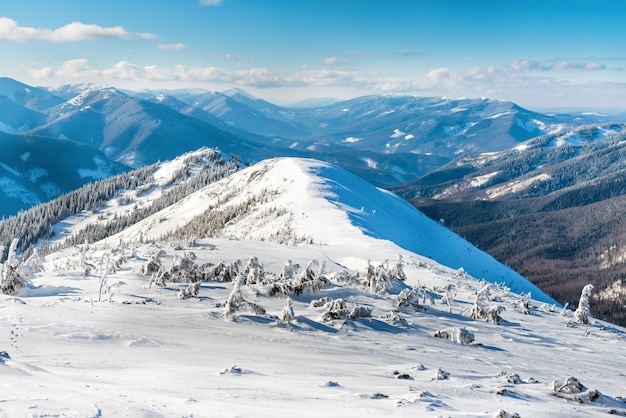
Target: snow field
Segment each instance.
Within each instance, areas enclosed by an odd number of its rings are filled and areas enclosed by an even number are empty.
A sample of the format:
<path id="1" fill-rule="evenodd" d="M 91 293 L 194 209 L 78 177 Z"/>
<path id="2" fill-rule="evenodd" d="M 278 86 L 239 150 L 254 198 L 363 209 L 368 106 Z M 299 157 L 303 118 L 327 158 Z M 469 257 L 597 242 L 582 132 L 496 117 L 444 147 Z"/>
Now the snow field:
<path id="1" fill-rule="evenodd" d="M 395 308 L 396 293 L 369 293 L 369 289 L 353 284 L 334 284 L 317 292 L 291 296 L 296 319 L 288 325 L 276 321 L 287 302 L 285 295 L 268 296 L 261 287 L 242 285 L 243 297 L 266 308 L 265 316 L 243 311 L 223 319 L 224 305 L 232 290 L 232 282 L 203 281 L 198 297 L 180 299 L 177 292 L 187 284 L 170 282 L 166 287 L 148 288 L 149 277 L 139 274 L 154 248 L 148 245 L 124 250 L 129 261 L 105 280 L 125 282 L 98 303 L 100 275 L 95 273 L 83 279 L 80 272 L 58 266 L 76 255 L 71 249 L 48 259 L 46 273 L 38 275 L 31 288 L 16 297 L 3 296 L 0 302 L 0 344 L 11 358 L 0 361 L 0 416 L 208 416 L 347 416 L 416 416 L 493 417 L 500 411 L 535 417 L 600 416 L 611 410 L 624 413 L 626 404 L 617 399 L 626 379 L 617 369 L 625 361 L 623 330 L 596 322 L 584 327 L 546 305 L 532 302 L 531 315 L 524 315 L 519 306 L 520 296 L 498 287 L 492 292 L 493 302 L 505 307 L 502 325 L 469 319 L 468 312 L 483 283 L 433 263 L 425 266 L 419 259 L 405 259 L 406 285 L 427 290 L 425 312 L 395 312 L 403 321 L 395 323 L 383 318 Z M 266 270 L 278 274 L 286 259 L 303 266 L 320 255 L 319 250 L 252 241 L 201 240 L 193 249 L 164 245 L 163 265 L 170 265 L 176 256 L 193 250 L 197 264 L 242 261 L 255 254 Z M 321 308 L 313 308 L 310 301 L 324 297 L 342 298 L 350 304 L 372 309 L 372 318 L 324 321 Z M 553 380 L 564 382 L 568 376 L 576 376 L 586 387 L 598 390 L 601 395 L 595 402 L 567 401 L 554 395 Z M 435 331 L 452 327 L 462 327 L 475 334 L 475 342 L 468 345 L 433 337 Z M 452 284 L 453 303 L 450 310 L 442 301 L 442 288 Z M 97 260 L 111 250 L 91 245 L 89 260 Z M 326 269 L 328 276 L 345 268 L 327 261 Z"/>

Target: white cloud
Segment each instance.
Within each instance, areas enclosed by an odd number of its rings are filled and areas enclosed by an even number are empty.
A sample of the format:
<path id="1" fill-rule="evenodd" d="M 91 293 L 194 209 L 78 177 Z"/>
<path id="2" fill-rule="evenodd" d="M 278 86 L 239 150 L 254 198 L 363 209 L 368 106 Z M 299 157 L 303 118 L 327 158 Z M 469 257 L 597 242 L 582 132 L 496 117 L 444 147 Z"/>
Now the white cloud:
<path id="1" fill-rule="evenodd" d="M 147 33 L 135 33 L 126 31 L 123 27 L 119 26 L 111 27 L 103 27 L 92 24 L 84 24 L 80 22 L 74 22 L 53 30 L 21 26 L 14 20 L 4 17 L 0 17 L 0 40 L 16 42 L 45 41 L 58 43 L 100 39 L 129 39 L 133 38 L 152 39 L 157 36 Z"/>
<path id="2" fill-rule="evenodd" d="M 567 61 L 559 61 L 554 63 L 547 69 L 555 71 L 574 70 L 583 70 L 592 71 L 603 70 L 607 67 L 604 64 L 596 62 L 579 63 L 575 62 Z"/>
<path id="3" fill-rule="evenodd" d="M 602 63 L 590 62 L 581 64 L 568 62 L 546 63 L 525 60 L 497 66 L 491 65 L 457 69 L 441 67 L 429 70 L 415 76 L 341 69 L 337 67 L 313 68 L 301 66 L 292 71 L 257 66 L 257 67 L 231 69 L 217 66 L 193 66 L 177 65 L 165 67 L 154 65 L 143 66 L 127 61 L 120 61 L 107 68 L 93 68 L 85 58 L 67 61 L 56 67 L 48 66 L 27 70 L 32 79 L 57 79 L 65 83 L 72 79 L 77 80 L 113 84 L 118 80 L 136 85 L 148 85 L 152 82 L 210 83 L 227 87 L 239 86 L 245 88 L 269 89 L 310 88 L 319 91 L 326 89 L 349 91 L 360 94 L 387 93 L 429 96 L 468 97 L 488 97 L 514 101 L 516 97 L 545 98 L 582 88 L 599 88 L 597 82 L 583 79 L 586 71 L 605 69 Z M 605 90 L 609 88 L 605 80 L 602 85 Z M 620 85 L 616 90 L 623 91 L 624 85 Z M 398 137 L 405 133 L 397 132 Z"/>
<path id="4" fill-rule="evenodd" d="M 597 70 L 602 70 L 606 69 L 606 66 L 604 64 L 596 62 L 588 62 L 583 65 L 583 69 L 588 70 L 594 71 Z"/>
<path id="5" fill-rule="evenodd" d="M 341 65 L 346 64 L 350 61 L 340 59 L 335 56 L 330 57 L 326 58 L 320 62 L 324 65 Z"/>
<path id="6" fill-rule="evenodd" d="M 199 2 L 201 5 L 210 6 L 216 6 L 220 5 L 223 1 L 224 0 L 199 0 Z"/>
<path id="7" fill-rule="evenodd" d="M 173 43 L 171 44 L 160 44 L 159 43 L 158 48 L 165 51 L 179 51 L 187 48 L 187 45 L 183 43 Z"/>

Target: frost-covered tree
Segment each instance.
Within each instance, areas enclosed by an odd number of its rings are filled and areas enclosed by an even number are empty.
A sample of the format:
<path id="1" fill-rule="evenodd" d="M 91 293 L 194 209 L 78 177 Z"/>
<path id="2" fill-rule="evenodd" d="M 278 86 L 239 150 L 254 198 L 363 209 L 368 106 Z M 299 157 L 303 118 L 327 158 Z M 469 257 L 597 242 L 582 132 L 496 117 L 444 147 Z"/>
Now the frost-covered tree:
<path id="1" fill-rule="evenodd" d="M 233 288 L 224 307 L 222 317 L 226 319 L 231 318 L 240 310 L 247 310 L 259 315 L 267 314 L 264 308 L 258 304 L 246 301 L 244 298 L 241 287 L 246 277 L 242 274 L 239 274 L 233 281 Z"/>
<path id="2" fill-rule="evenodd" d="M 17 247 L 20 239 L 14 238 L 9 248 L 8 257 L 5 263 L 1 265 L 0 289 L 0 293 L 7 294 L 12 294 L 17 292 L 29 283 L 32 276 L 32 269 L 21 267 L 17 253 Z"/>
<path id="3" fill-rule="evenodd" d="M 256 256 L 252 256 L 248 261 L 244 269 L 244 273 L 246 276 L 246 284 L 250 285 L 263 283 L 262 282 L 265 276 L 263 267 Z"/>
<path id="4" fill-rule="evenodd" d="M 489 297 L 491 288 L 491 284 L 485 284 L 476 295 L 475 302 L 470 311 L 470 317 L 474 319 L 500 324 L 502 320 L 500 314 L 505 308 L 501 306 L 490 306 L 490 301 Z"/>
<path id="5" fill-rule="evenodd" d="M 426 308 L 419 303 L 419 290 L 415 288 L 409 289 L 404 288 L 398 295 L 396 299 L 396 311 L 401 312 L 408 310 L 412 313 L 426 310 L 424 309 Z"/>
<path id="6" fill-rule="evenodd" d="M 403 281 L 406 281 L 407 277 L 404 271 L 404 265 L 402 255 L 398 254 L 396 261 L 393 267 L 389 270 L 388 274 L 391 278 Z"/>
<path id="7" fill-rule="evenodd" d="M 44 272 L 44 261 L 45 261 L 44 257 L 40 254 L 39 250 L 36 246 L 31 255 L 24 263 L 24 265 L 29 266 L 33 271 L 35 273 Z"/>
<path id="8" fill-rule="evenodd" d="M 182 282 L 199 282 L 203 279 L 201 271 L 195 262 L 196 258 L 195 254 L 192 252 L 185 252 L 181 255 L 176 255 L 170 272 L 172 279 Z"/>
<path id="9" fill-rule="evenodd" d="M 283 309 L 281 315 L 281 319 L 283 323 L 289 323 L 295 319 L 295 314 L 293 309 L 292 302 L 290 298 L 287 298 L 287 304 Z"/>
<path id="10" fill-rule="evenodd" d="M 588 324 L 591 315 L 590 310 L 590 298 L 592 294 L 594 287 L 592 284 L 587 284 L 582 290 L 581 295 L 578 306 L 574 314 L 576 321 L 582 324 Z"/>
<path id="11" fill-rule="evenodd" d="M 185 299 L 191 297 L 196 297 L 199 295 L 200 283 L 198 280 L 197 282 L 193 282 L 188 285 L 185 289 L 180 289 L 178 296 L 181 299 Z"/>

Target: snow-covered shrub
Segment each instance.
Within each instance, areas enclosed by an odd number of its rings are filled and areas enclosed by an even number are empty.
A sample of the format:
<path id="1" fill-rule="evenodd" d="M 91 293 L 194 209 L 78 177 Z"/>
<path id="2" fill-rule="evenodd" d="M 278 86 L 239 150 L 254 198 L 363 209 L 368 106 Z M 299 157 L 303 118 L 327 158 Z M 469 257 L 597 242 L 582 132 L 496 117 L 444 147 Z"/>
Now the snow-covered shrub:
<path id="1" fill-rule="evenodd" d="M 293 291 L 295 295 L 302 295 L 305 291 L 316 292 L 320 290 L 329 286 L 331 282 L 325 277 L 320 275 L 316 275 L 313 271 L 312 267 L 315 262 L 311 261 L 307 266 L 293 281 Z"/>
<path id="2" fill-rule="evenodd" d="M 396 261 L 393 267 L 388 270 L 388 276 L 389 280 L 395 279 L 402 281 L 406 281 L 407 277 L 404 271 L 404 265 L 402 255 L 398 254 Z"/>
<path id="3" fill-rule="evenodd" d="M 530 302 L 531 302 L 530 298 L 531 296 L 529 292 L 528 294 L 524 295 L 523 296 L 521 300 L 519 302 L 519 306 L 522 310 L 522 312 L 526 315 L 530 315 Z"/>
<path id="4" fill-rule="evenodd" d="M 372 310 L 369 308 L 361 306 L 356 306 L 358 307 L 353 308 L 347 316 L 346 318 L 352 320 L 354 320 L 360 318 L 371 318 L 372 314 Z"/>
<path id="5" fill-rule="evenodd" d="M 502 320 L 500 313 L 505 310 L 503 306 L 490 306 L 489 294 L 491 289 L 491 284 L 487 284 L 480 289 L 476 296 L 475 302 L 470 311 L 470 317 L 477 320 L 483 320 L 487 322 L 492 322 L 496 324 L 500 324 Z"/>
<path id="6" fill-rule="evenodd" d="M 44 261 L 45 261 L 44 257 L 40 254 L 39 249 L 35 247 L 31 255 L 24 263 L 24 265 L 29 266 L 35 274 L 44 271 Z"/>
<path id="7" fill-rule="evenodd" d="M 287 298 L 287 304 L 283 309 L 281 314 L 281 318 L 280 318 L 283 323 L 289 323 L 295 319 L 295 314 L 293 308 L 292 303 L 290 298 Z"/>
<path id="8" fill-rule="evenodd" d="M 171 279 L 169 271 L 164 267 L 160 267 L 158 271 L 154 272 L 151 276 L 149 284 L 149 288 L 152 288 L 152 286 L 162 287 L 166 286 L 167 281 Z"/>
<path id="9" fill-rule="evenodd" d="M 559 392 L 580 393 L 586 390 L 586 387 L 575 377 L 571 376 L 566 378 L 564 382 L 560 382 L 555 380 L 553 383 L 554 389 L 555 392 Z"/>
<path id="10" fill-rule="evenodd" d="M 563 382 L 556 380 L 553 383 L 554 395 L 561 398 L 582 403 L 589 401 L 595 403 L 602 394 L 598 390 L 586 388 L 577 378 L 570 376 Z"/>
<path id="11" fill-rule="evenodd" d="M 361 283 L 360 274 L 358 271 L 352 272 L 345 271 L 341 271 L 336 273 L 332 276 L 332 281 L 341 285 L 357 285 Z"/>
<path id="12" fill-rule="evenodd" d="M 102 302 L 104 294 L 109 296 L 108 300 L 111 301 L 113 294 L 113 289 L 126 285 L 126 283 L 120 280 L 113 280 L 109 281 L 107 275 L 108 277 L 108 270 L 106 270 L 101 277 L 99 285 L 99 289 L 98 302 Z"/>
<path id="13" fill-rule="evenodd" d="M 311 307 L 322 307 L 332 300 L 332 298 L 327 297 L 323 297 L 319 299 L 315 299 L 310 302 Z"/>
<path id="14" fill-rule="evenodd" d="M 389 323 L 393 325 L 406 325 L 407 321 L 399 316 L 397 313 L 393 312 L 389 312 L 380 316 L 380 318 Z"/>
<path id="15" fill-rule="evenodd" d="M 247 310 L 252 312 L 257 315 L 263 315 L 267 313 L 264 308 L 254 303 L 246 301 L 243 296 L 241 289 L 245 277 L 242 273 L 233 280 L 233 289 L 225 305 L 222 315 L 223 318 L 232 318 L 233 315 L 240 310 Z"/>
<path id="16" fill-rule="evenodd" d="M 582 290 L 578 306 L 574 314 L 576 321 L 582 324 L 588 324 L 591 315 L 590 310 L 590 299 L 594 286 L 591 284 L 587 284 Z"/>
<path id="17" fill-rule="evenodd" d="M 278 294 L 285 296 L 287 296 L 293 293 L 293 288 L 290 280 L 278 280 L 273 282 L 271 287 L 269 291 L 269 296 L 274 296 Z"/>
<path id="18" fill-rule="evenodd" d="M 454 286 L 450 284 L 450 285 L 444 287 L 443 290 L 444 295 L 441 300 L 441 303 L 447 305 L 448 312 L 452 314 L 452 308 L 454 304 L 454 298 L 452 294 L 452 290 Z"/>
<path id="19" fill-rule="evenodd" d="M 181 299 L 185 299 L 190 297 L 194 297 L 199 295 L 200 282 L 196 281 L 191 283 L 184 289 L 181 288 L 179 292 L 178 297 Z"/>
<path id="20" fill-rule="evenodd" d="M 404 288 L 398 295 L 396 299 L 396 311 L 403 312 L 407 310 L 413 313 L 426 310 L 425 307 L 418 303 L 420 295 L 419 294 L 419 290 L 415 288 L 409 289 Z"/>
<path id="21" fill-rule="evenodd" d="M 509 413 L 501 409 L 499 410 L 498 410 L 494 416 L 494 418 L 520 418 L 520 416 L 517 412 Z"/>
<path id="22" fill-rule="evenodd" d="M 468 345 L 472 343 L 475 339 L 474 334 L 470 331 L 464 328 L 454 327 L 450 328 L 436 331 L 433 336 L 437 338 L 441 338 L 445 339 L 464 345 Z"/>
<path id="23" fill-rule="evenodd" d="M 9 250 L 8 257 L 5 263 L 1 265 L 0 289 L 0 293 L 7 294 L 13 294 L 18 292 L 21 288 L 29 283 L 32 275 L 32 269 L 28 268 L 23 268 L 20 266 L 19 259 L 17 255 L 17 246 L 20 240 L 16 238 L 12 240 Z"/>
<path id="24" fill-rule="evenodd" d="M 171 278 L 176 281 L 185 282 L 199 282 L 204 279 L 203 275 L 198 266 L 195 262 L 196 258 L 195 254 L 192 252 L 186 252 L 181 255 L 176 255 L 171 269 Z"/>
<path id="25" fill-rule="evenodd" d="M 441 380 L 445 380 L 449 379 L 450 373 L 440 368 L 438 368 L 435 372 L 434 380 L 438 380 L 437 381 Z"/>
<path id="26" fill-rule="evenodd" d="M 151 276 L 158 272 L 162 267 L 161 256 L 166 253 L 162 250 L 150 255 L 147 262 L 141 267 L 141 273 L 146 276 L 150 275 Z"/>
<path id="27" fill-rule="evenodd" d="M 317 261 L 310 262 L 298 275 L 296 272 L 297 265 L 293 265 L 289 259 L 283 266 L 283 270 L 277 279 L 271 283 L 271 288 L 269 292 L 270 296 L 280 294 L 285 296 L 294 295 L 298 296 L 302 294 L 306 291 L 315 292 L 327 287 L 330 285 L 330 281 L 325 277 L 320 275 L 316 275 L 312 267 Z M 297 274 L 297 277 L 293 277 Z"/>
<path id="28" fill-rule="evenodd" d="M 233 283 L 233 288 L 229 296 L 224 309 L 222 316 L 225 317 L 230 317 L 240 309 L 245 303 L 241 289 L 241 285 L 245 277 L 240 275 Z"/>
<path id="29" fill-rule="evenodd" d="M 342 297 L 337 299 L 332 299 L 324 305 L 324 311 L 321 318 L 325 321 L 346 319 L 348 314 L 348 305 Z"/>
<path id="30" fill-rule="evenodd" d="M 228 264 L 221 262 L 213 269 L 213 277 L 215 280 L 222 281 L 230 282 L 237 278 L 241 269 L 241 260 L 237 260 Z"/>
<path id="31" fill-rule="evenodd" d="M 243 271 L 246 276 L 246 284 L 250 285 L 262 283 L 265 275 L 263 267 L 256 256 L 252 256 L 248 261 Z"/>

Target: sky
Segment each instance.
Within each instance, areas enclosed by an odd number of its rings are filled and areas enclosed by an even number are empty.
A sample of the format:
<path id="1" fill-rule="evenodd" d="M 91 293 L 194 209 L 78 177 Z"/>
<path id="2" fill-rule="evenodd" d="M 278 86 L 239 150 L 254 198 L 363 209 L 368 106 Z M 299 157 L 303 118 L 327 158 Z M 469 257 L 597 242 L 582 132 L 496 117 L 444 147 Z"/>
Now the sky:
<path id="1" fill-rule="evenodd" d="M 572 108 L 593 109 L 626 108 L 626 1 L 615 0 L 298 0 L 119 0 L 95 1 L 73 0 L 23 0 L 3 3 L 0 12 L 0 74 L 34 86 L 56 87 L 65 84 L 90 82 L 137 90 L 152 89 L 202 88 L 217 91 L 238 88 L 281 105 L 309 98 L 346 99 L 368 94 L 408 94 L 421 96 L 482 97 L 513 101 L 529 109 Z"/>

